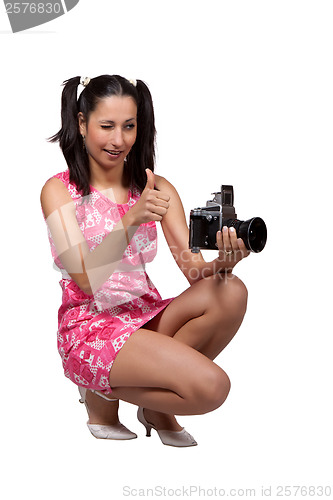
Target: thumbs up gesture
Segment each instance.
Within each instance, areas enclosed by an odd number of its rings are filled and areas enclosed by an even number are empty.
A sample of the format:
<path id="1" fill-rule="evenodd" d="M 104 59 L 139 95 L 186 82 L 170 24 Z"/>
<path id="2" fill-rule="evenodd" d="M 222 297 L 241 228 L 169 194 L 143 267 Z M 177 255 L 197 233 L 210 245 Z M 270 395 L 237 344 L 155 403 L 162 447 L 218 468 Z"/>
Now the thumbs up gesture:
<path id="1" fill-rule="evenodd" d="M 146 169 L 147 178 L 147 182 L 139 200 L 135 204 L 129 211 L 133 218 L 133 225 L 138 225 L 152 221 L 161 221 L 169 208 L 169 204 L 170 196 L 167 194 L 155 189 L 155 178 L 154 174 L 150 169 Z"/>
<path id="2" fill-rule="evenodd" d="M 149 169 L 148 168 L 144 171 L 146 171 L 147 177 L 147 182 L 145 187 L 145 191 L 146 189 L 150 189 L 154 190 L 155 188 L 155 176 L 153 172 Z"/>

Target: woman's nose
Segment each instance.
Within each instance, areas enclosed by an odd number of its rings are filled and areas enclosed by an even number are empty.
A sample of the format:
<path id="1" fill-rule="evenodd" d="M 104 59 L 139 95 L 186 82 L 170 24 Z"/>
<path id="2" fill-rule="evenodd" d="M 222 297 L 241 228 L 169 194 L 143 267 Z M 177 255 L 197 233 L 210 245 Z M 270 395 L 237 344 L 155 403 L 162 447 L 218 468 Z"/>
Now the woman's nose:
<path id="1" fill-rule="evenodd" d="M 119 147 L 123 145 L 123 133 L 121 129 L 115 128 L 113 131 L 111 138 L 111 142 L 113 146 L 115 146 Z"/>

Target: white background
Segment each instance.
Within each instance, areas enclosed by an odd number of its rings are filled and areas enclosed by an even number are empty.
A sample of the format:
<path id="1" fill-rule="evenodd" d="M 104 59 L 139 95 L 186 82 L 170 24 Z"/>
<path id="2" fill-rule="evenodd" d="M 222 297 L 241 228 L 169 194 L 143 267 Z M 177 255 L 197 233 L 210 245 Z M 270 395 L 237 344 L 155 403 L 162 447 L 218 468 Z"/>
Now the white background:
<path id="1" fill-rule="evenodd" d="M 61 18 L 26 32 L 12 34 L 2 4 L 0 9 L 1 95 L 1 255 L 2 269 L 1 376 L 2 380 L 1 451 L 4 456 L 2 487 L 7 489 L 5 499 L 122 498 L 125 485 L 139 496 L 141 488 L 166 487 L 165 495 L 176 496 L 180 487 L 202 487 L 208 496 L 219 490 L 254 488 L 258 498 L 270 485 L 273 499 L 279 485 L 332 486 L 332 357 L 331 288 L 332 215 L 331 190 L 333 108 L 332 87 L 333 7 L 330 1 L 217 1 L 81 0 L 77 7 Z M 191 208 L 203 205 L 222 184 L 234 184 L 236 209 L 240 219 L 261 216 L 268 225 L 268 242 L 264 251 L 241 262 L 235 271 L 249 289 L 248 311 L 239 333 L 217 360 L 231 378 L 232 390 L 224 406 L 209 415 L 178 418 L 200 445 L 194 448 L 180 449 L 163 446 L 155 433 L 148 440 L 132 406 L 121 402 L 121 420 L 140 436 L 129 442 L 111 442 L 93 439 L 85 425 L 87 417 L 83 405 L 79 405 L 77 388 L 63 376 L 61 362 L 56 347 L 57 312 L 60 302 L 59 276 L 53 268 L 39 201 L 40 188 L 50 176 L 67 168 L 58 147 L 45 141 L 59 129 L 61 83 L 70 76 L 96 76 L 105 72 L 146 80 L 154 98 L 158 136 L 158 163 L 155 171 L 173 183 L 183 200 L 187 218 Z M 177 295 L 188 285 L 175 264 L 159 233 L 160 252 L 148 272 L 164 298 Z M 192 493 L 192 498 L 204 497 L 204 491 Z M 216 254 L 205 252 L 208 261 Z"/>

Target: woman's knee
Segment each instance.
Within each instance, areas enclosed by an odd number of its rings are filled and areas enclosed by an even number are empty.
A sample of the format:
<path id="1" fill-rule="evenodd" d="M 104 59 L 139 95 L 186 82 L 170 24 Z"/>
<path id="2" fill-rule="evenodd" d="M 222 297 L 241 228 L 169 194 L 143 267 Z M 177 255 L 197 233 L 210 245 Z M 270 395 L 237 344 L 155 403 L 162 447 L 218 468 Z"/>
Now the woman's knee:
<path id="1" fill-rule="evenodd" d="M 243 317 L 246 311 L 247 306 L 248 292 L 244 283 L 235 275 L 231 273 L 215 278 L 214 296 L 212 303 L 216 310 L 221 313 L 224 318 L 226 312 L 230 315 L 237 317 Z"/>
<path id="2" fill-rule="evenodd" d="M 230 389 L 230 381 L 227 375 L 219 366 L 212 363 L 212 366 L 200 373 L 200 380 L 195 380 L 190 390 L 191 396 L 194 401 L 193 405 L 197 406 L 196 411 L 199 414 L 207 413 L 216 409 L 222 405 L 228 396 Z"/>
<path id="3" fill-rule="evenodd" d="M 246 311 L 248 295 L 248 291 L 244 283 L 235 275 L 231 274 L 228 283 L 227 281 L 227 286 L 229 286 L 230 299 L 236 303 L 240 309 Z"/>

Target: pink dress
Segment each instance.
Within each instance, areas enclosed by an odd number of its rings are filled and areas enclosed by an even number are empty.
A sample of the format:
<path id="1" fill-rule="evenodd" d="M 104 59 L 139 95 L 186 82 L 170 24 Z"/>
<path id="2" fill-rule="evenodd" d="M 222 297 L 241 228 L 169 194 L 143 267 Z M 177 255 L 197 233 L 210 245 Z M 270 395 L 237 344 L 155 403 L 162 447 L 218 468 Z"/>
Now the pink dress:
<path id="1" fill-rule="evenodd" d="M 58 349 L 62 359 L 65 375 L 78 385 L 110 394 L 109 374 L 115 357 L 130 335 L 155 316 L 171 302 L 173 298 L 163 300 L 145 271 L 145 263 L 153 261 L 157 250 L 157 236 L 156 225 L 153 221 L 145 224 L 141 224 L 124 252 L 122 260 L 115 271 L 93 296 L 85 294 L 70 277 L 60 262 L 49 229 L 48 234 L 55 265 L 61 272 L 62 304 L 58 313 Z M 91 193 L 82 204 L 83 199 L 74 185 L 69 182 L 69 171 L 67 170 L 54 176 L 65 184 L 75 204 L 77 221 L 90 249 L 93 250 L 113 228 L 122 217 L 140 197 L 140 191 L 136 187 L 129 191 L 129 198 L 127 204 L 117 204 L 91 186 Z"/>

